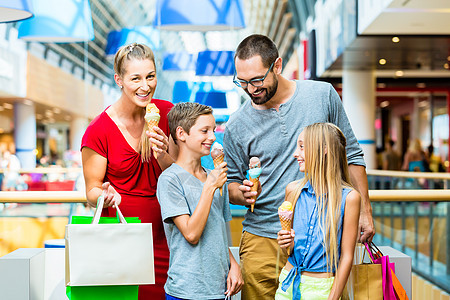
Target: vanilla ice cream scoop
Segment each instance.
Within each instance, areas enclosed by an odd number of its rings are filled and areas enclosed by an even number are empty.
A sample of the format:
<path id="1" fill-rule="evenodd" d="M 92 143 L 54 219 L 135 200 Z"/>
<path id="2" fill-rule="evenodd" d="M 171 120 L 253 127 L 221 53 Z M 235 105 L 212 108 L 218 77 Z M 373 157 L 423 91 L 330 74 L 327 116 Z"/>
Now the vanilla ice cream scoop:
<path id="1" fill-rule="evenodd" d="M 224 163 L 224 155 L 223 146 L 217 142 L 216 142 L 212 145 L 211 149 L 211 153 L 210 154 L 213 160 L 214 166 L 216 169 L 223 161 Z M 223 187 L 220 187 L 219 190 L 221 197 L 223 193 Z"/>
<path id="2" fill-rule="evenodd" d="M 216 142 L 212 145 L 211 150 L 211 156 L 213 160 L 221 156 L 224 156 L 223 146 L 217 142 Z M 217 167 L 216 165 L 215 167 Z"/>
<path id="3" fill-rule="evenodd" d="M 280 207 L 277 209 L 280 211 L 292 211 L 293 209 L 292 203 L 288 201 L 284 201 Z"/>
<path id="4" fill-rule="evenodd" d="M 144 117 L 147 123 L 154 121 L 155 121 L 158 123 L 159 123 L 160 117 L 159 110 L 154 103 L 149 103 L 146 107 L 146 113 Z M 150 128 L 148 129 L 152 130 L 152 128 Z"/>

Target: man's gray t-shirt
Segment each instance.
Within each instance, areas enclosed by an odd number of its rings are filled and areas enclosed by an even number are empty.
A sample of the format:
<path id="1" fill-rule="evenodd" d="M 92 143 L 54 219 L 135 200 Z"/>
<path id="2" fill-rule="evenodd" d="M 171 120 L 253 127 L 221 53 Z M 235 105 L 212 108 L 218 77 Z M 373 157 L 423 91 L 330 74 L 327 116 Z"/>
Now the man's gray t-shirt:
<path id="1" fill-rule="evenodd" d="M 165 286 L 166 293 L 174 297 L 186 299 L 216 299 L 223 298 L 226 290 L 226 282 L 230 265 L 227 239 L 226 222 L 231 221 L 231 213 L 229 204 L 227 186 L 223 187 L 223 195 L 220 196 L 218 188 L 215 192 L 207 222 L 198 244 L 194 245 L 188 242 L 173 222 L 172 218 L 178 216 L 186 214 L 191 216 L 199 202 L 203 187 L 203 183 L 197 178 L 178 165 L 174 163 L 159 176 L 157 188 L 157 197 L 160 204 L 165 233 L 170 251 L 170 256 L 168 276 Z M 211 170 L 206 170 L 208 174 Z"/>
<path id="2" fill-rule="evenodd" d="M 243 225 L 243 230 L 262 237 L 276 238 L 276 234 L 281 228 L 277 212 L 278 208 L 284 200 L 286 186 L 291 182 L 304 176 L 299 170 L 299 166 L 293 155 L 296 148 L 298 136 L 303 128 L 316 122 L 328 122 L 337 125 L 343 132 L 347 140 L 347 153 L 348 163 L 365 166 L 362 150 L 352 130 L 338 94 L 329 83 L 314 81 L 296 81 L 296 89 L 291 99 L 279 107 L 279 112 L 275 109 L 257 110 L 251 104 L 251 100 L 247 100 L 238 111 L 232 114 L 226 126 L 223 144 L 228 170 L 228 183 L 235 182 L 241 183 L 246 177 L 250 158 L 254 156 L 259 157 L 261 161 L 262 172 L 260 178 L 262 190 L 255 203 L 254 212 L 247 211 Z"/>

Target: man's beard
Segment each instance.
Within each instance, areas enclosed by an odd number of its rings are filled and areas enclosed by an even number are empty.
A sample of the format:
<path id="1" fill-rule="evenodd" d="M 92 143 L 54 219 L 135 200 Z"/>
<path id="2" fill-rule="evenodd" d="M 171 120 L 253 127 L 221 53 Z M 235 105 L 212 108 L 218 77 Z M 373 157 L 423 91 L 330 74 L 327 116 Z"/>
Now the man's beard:
<path id="1" fill-rule="evenodd" d="M 274 83 L 270 86 L 260 90 L 265 90 L 266 95 L 263 97 L 253 97 L 246 89 L 247 94 L 249 95 L 254 104 L 259 105 L 261 105 L 267 103 L 275 94 L 277 90 L 278 84 L 278 80 L 274 78 Z"/>

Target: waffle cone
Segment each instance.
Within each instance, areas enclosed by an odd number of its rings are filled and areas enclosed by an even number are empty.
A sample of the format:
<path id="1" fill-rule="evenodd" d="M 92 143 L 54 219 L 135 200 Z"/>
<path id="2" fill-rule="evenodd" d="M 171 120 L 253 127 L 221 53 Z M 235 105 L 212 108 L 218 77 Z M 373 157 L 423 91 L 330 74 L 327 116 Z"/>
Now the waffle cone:
<path id="1" fill-rule="evenodd" d="M 151 132 L 156 133 L 153 128 L 154 126 L 158 126 L 159 122 L 159 120 L 151 120 L 147 122 L 147 124 L 149 132 Z M 153 154 L 155 158 L 156 160 L 157 158 L 157 152 L 153 150 Z"/>
<path id="2" fill-rule="evenodd" d="M 214 167 L 217 168 L 223 161 L 224 163 L 224 155 L 221 155 L 217 156 L 217 157 L 213 159 Z M 223 194 L 223 188 L 221 187 L 220 186 L 219 190 L 221 197 Z"/>
<path id="3" fill-rule="evenodd" d="M 259 181 L 259 177 L 255 178 L 250 177 L 249 179 L 253 184 L 253 186 L 252 186 L 250 191 L 252 192 L 257 191 L 260 183 Z M 252 213 L 254 209 L 254 205 L 256 204 L 251 204 L 251 211 Z M 251 197 L 255 200 L 256 200 L 256 196 Z"/>
<path id="4" fill-rule="evenodd" d="M 282 229 L 283 230 L 291 231 L 291 227 L 292 219 L 284 218 L 286 217 L 279 216 Z"/>

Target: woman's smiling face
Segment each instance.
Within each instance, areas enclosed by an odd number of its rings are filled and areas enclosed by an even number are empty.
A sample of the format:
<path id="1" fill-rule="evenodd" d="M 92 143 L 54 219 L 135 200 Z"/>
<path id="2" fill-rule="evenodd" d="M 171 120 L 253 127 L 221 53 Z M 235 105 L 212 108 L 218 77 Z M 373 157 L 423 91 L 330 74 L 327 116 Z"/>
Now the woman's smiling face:
<path id="1" fill-rule="evenodd" d="M 153 61 L 148 59 L 141 60 L 137 59 L 132 59 L 127 61 L 125 67 L 126 71 L 121 79 L 123 86 L 122 90 L 124 95 L 131 101 L 137 105 L 137 106 L 144 107 L 150 102 L 154 94 L 157 85 L 156 70 Z"/>

